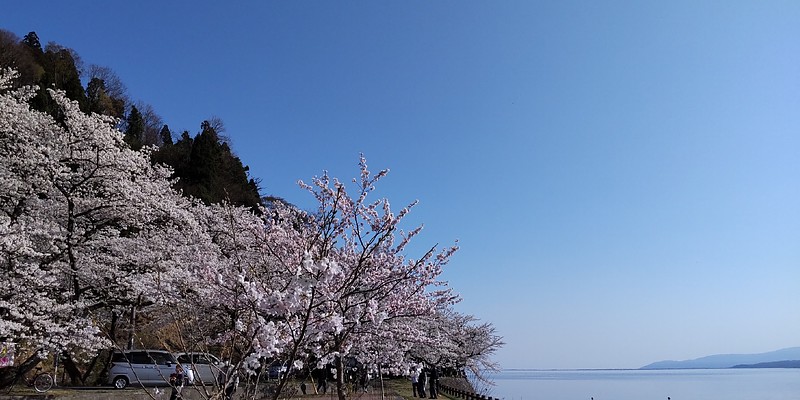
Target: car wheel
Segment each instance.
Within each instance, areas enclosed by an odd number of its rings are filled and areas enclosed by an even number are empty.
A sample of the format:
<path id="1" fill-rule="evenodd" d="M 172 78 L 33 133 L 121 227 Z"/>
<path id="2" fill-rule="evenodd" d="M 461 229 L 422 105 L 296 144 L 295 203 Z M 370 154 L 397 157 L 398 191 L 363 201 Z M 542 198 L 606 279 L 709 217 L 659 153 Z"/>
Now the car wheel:
<path id="1" fill-rule="evenodd" d="M 113 380 L 113 384 L 114 388 L 119 389 L 123 389 L 127 387 L 129 383 L 127 378 L 123 376 L 119 377 L 117 377 Z"/>

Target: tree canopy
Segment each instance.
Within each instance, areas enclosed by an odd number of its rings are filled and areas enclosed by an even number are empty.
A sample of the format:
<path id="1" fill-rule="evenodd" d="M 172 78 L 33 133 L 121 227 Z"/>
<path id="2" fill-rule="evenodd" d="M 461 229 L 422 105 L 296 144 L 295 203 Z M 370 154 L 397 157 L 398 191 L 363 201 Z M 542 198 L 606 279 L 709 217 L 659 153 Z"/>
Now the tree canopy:
<path id="1" fill-rule="evenodd" d="M 43 51 L 34 31 L 21 40 L 4 31 L 0 35 L 0 57 L 0 279 L 13 289 L 0 293 L 0 341 L 12 341 L 33 361 L 52 353 L 98 360 L 103 350 L 140 345 L 188 351 L 211 348 L 244 374 L 259 374 L 270 360 L 282 359 L 296 372 L 334 364 L 340 397 L 344 399 L 345 366 L 351 359 L 367 367 L 387 367 L 401 376 L 422 363 L 460 370 L 494 368 L 489 356 L 503 344 L 490 324 L 478 324 L 473 316 L 457 314 L 450 308 L 459 298 L 440 277 L 458 246 L 432 247 L 412 257 L 408 253 L 408 244 L 422 231 L 419 226 L 404 232 L 401 224 L 416 202 L 394 211 L 387 198 L 374 198 L 377 183 L 388 175 L 388 169 L 373 173 L 361 155 L 358 174 L 350 186 L 324 173 L 301 185 L 318 202 L 316 210 L 300 210 L 277 197 L 263 203 L 258 184 L 232 150 L 219 117 L 203 121 L 195 137 L 185 130 L 174 143 L 172 132 L 150 106 L 128 100 L 123 86 L 111 71 L 95 66 L 85 89 L 80 85 L 81 61 L 75 52 L 50 42 Z M 0 370 L 0 387 L 8 383 L 12 368 Z M 279 388 L 286 384 L 286 374 L 279 380 Z"/>

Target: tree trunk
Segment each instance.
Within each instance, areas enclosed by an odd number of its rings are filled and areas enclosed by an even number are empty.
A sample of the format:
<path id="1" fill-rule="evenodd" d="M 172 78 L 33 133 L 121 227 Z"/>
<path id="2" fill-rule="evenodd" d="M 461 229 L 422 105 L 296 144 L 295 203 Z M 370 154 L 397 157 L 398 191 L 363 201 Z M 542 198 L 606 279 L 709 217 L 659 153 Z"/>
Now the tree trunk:
<path id="1" fill-rule="evenodd" d="M 70 378 L 72 384 L 73 383 L 79 382 L 82 384 L 84 383 L 81 372 L 68 353 L 65 350 L 62 354 L 63 365 Z M 60 355 L 56 354 L 55 356 L 57 357 Z"/>
<path id="2" fill-rule="evenodd" d="M 85 383 L 94 370 L 97 361 L 103 358 L 103 363 L 99 373 L 94 381 L 95 385 L 100 385 L 106 383 L 107 374 L 107 370 L 110 363 L 113 351 L 109 352 L 105 350 L 99 350 L 95 357 L 93 358 L 89 367 L 82 378 Z M 108 336 L 111 341 L 113 346 L 116 348 L 117 344 L 117 338 L 116 340 L 118 323 L 120 315 L 116 311 L 112 311 Z"/>
<path id="3" fill-rule="evenodd" d="M 139 295 L 136 302 L 131 306 L 130 321 L 130 330 L 128 336 L 126 347 L 127 350 L 132 350 L 134 345 L 134 339 L 136 327 L 136 313 L 137 307 L 141 300 L 141 295 Z"/>
<path id="4" fill-rule="evenodd" d="M 344 378 L 345 377 L 344 368 L 344 358 L 340 356 L 336 358 L 336 384 L 338 399 L 341 400 L 346 400 L 347 392 L 346 394 Z"/>
<path id="5" fill-rule="evenodd" d="M 118 323 L 119 315 L 116 311 L 112 311 L 111 319 L 108 336 L 112 343 L 116 346 L 117 342 L 116 341 L 117 327 Z"/>
<path id="6" fill-rule="evenodd" d="M 381 365 L 382 364 L 378 363 L 378 373 L 380 381 L 381 389 L 381 399 L 384 400 L 385 398 L 385 392 L 383 376 L 382 372 Z"/>

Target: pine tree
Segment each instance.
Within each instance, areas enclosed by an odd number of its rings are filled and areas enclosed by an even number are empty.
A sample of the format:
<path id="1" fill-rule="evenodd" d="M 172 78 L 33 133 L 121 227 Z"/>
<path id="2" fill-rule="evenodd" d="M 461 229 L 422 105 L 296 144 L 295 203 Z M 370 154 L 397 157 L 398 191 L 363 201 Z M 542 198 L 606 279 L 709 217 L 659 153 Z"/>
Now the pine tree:
<path id="1" fill-rule="evenodd" d="M 133 106 L 127 120 L 127 127 L 125 131 L 124 140 L 130 145 L 132 149 L 137 150 L 141 149 L 142 145 L 142 140 L 145 128 L 143 119 L 141 114 L 135 106 Z"/>
<path id="2" fill-rule="evenodd" d="M 49 89 L 63 90 L 68 98 L 78 102 L 80 109 L 85 112 L 89 110 L 85 92 L 80 79 L 80 72 L 78 68 L 81 59 L 74 51 L 52 42 L 47 45 L 44 53 L 42 53 L 38 39 L 34 32 L 30 32 L 23 41 L 31 50 L 35 58 L 44 70 L 40 80 L 36 83 L 39 87 L 37 94 L 30 102 L 34 109 L 48 113 L 59 122 L 64 119 L 59 108 L 46 92 Z"/>
<path id="3" fill-rule="evenodd" d="M 78 67 L 81 63 L 80 58 L 74 50 L 67 48 L 51 42 L 46 46 L 45 53 L 45 78 L 47 81 L 42 86 L 50 88 L 64 90 L 68 98 L 78 102 L 82 111 L 87 111 L 87 103 L 85 93 L 80 77 L 81 73 Z"/>
<path id="4" fill-rule="evenodd" d="M 177 177 L 176 188 L 180 189 L 184 195 L 195 197 L 208 204 L 227 202 L 232 204 L 255 208 L 260 204 L 260 196 L 257 182 L 247 176 L 248 168 L 242 164 L 241 160 L 233 154 L 228 144 L 222 141 L 213 123 L 205 120 L 201 125 L 201 132 L 193 139 L 184 131 L 180 139 L 173 145 L 165 145 L 152 154 L 153 163 L 165 163 L 172 167 L 174 172 L 173 177 Z"/>
<path id="5" fill-rule="evenodd" d="M 42 47 L 38 35 L 33 30 L 27 34 L 23 37 L 22 43 L 29 47 L 33 52 L 43 53 Z"/>
<path id="6" fill-rule="evenodd" d="M 163 145 L 167 146 L 168 145 L 173 145 L 173 141 L 172 137 L 171 132 L 169 129 L 168 125 L 164 124 L 159 134 L 160 137 Z"/>

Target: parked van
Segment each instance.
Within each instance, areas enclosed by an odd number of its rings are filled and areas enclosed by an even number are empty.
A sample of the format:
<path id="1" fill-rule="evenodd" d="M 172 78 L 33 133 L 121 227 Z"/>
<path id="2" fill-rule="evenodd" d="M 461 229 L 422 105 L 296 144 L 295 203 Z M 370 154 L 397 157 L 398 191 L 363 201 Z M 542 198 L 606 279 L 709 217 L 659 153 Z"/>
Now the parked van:
<path id="1" fill-rule="evenodd" d="M 169 385 L 169 376 L 174 372 L 176 360 L 172 353 L 165 350 L 129 350 L 122 352 L 115 352 L 112 357 L 108 375 L 108 383 L 119 389 L 123 389 L 132 384 L 139 384 L 147 386 L 164 386 Z"/>
<path id="2" fill-rule="evenodd" d="M 195 352 L 187 353 L 176 353 L 177 362 L 187 371 L 190 367 L 194 373 L 194 384 L 199 384 L 203 383 L 207 384 L 216 385 L 217 381 L 222 365 L 221 361 L 215 356 L 209 353 Z"/>

